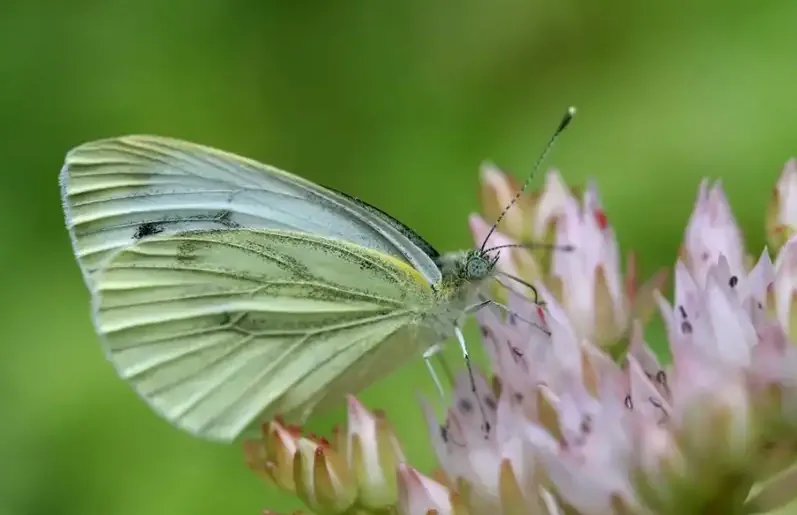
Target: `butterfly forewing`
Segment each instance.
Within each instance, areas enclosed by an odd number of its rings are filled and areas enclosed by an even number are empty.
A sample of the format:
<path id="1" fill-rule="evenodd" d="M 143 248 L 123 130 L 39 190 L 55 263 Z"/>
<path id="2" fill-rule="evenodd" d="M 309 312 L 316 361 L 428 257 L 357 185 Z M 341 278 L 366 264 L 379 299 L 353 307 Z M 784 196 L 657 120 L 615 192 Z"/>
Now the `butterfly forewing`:
<path id="1" fill-rule="evenodd" d="M 428 244 L 419 246 L 422 239 L 388 216 L 350 197 L 334 192 L 291 174 L 242 157 L 188 142 L 153 136 L 126 136 L 85 143 L 68 154 L 60 179 L 65 212 L 76 255 L 88 282 L 95 271 L 116 251 L 144 238 L 159 234 L 212 229 L 256 228 L 288 230 L 341 239 L 396 257 L 412 265 L 432 284 L 441 278 L 434 261 L 433 250 Z"/>
<path id="2" fill-rule="evenodd" d="M 434 336 L 414 324 L 435 300 L 433 292 L 424 277 L 399 259 L 344 242 L 305 234 L 268 230 L 233 229 L 151 235 L 116 253 L 95 276 L 95 323 L 109 358 L 123 378 L 164 417 L 192 433 L 219 440 L 232 440 L 253 422 L 280 414 L 300 418 L 327 400 L 338 400 L 341 393 L 358 391 L 373 380 L 399 366 L 422 347 L 434 344 Z"/>

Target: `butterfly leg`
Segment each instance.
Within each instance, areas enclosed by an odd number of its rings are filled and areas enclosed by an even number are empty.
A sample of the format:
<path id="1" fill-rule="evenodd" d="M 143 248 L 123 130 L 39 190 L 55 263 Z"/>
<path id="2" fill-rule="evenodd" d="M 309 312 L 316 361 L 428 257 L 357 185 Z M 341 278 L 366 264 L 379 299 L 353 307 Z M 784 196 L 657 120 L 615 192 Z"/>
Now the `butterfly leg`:
<path id="1" fill-rule="evenodd" d="M 475 304 L 467 307 L 465 311 L 468 314 L 472 314 L 478 311 L 482 308 L 488 305 L 493 304 L 499 304 L 494 301 L 490 299 L 486 299 Z"/>
<path id="2" fill-rule="evenodd" d="M 442 400 L 445 401 L 445 395 L 443 387 L 435 371 L 431 361 L 432 357 L 440 353 L 443 348 L 443 342 L 438 342 L 426 350 L 422 355 L 429 373 L 433 380 Z"/>
<path id="3" fill-rule="evenodd" d="M 541 331 L 550 336 L 550 331 L 542 325 L 536 322 L 527 319 L 514 312 L 506 305 L 491 299 L 487 299 L 466 308 L 466 313 L 470 314 L 474 313 L 488 305 L 492 305 L 506 312 L 510 318 L 510 323 L 513 323 L 511 319 L 518 319 Z M 542 303 L 537 305 L 542 306 Z"/>
<path id="4" fill-rule="evenodd" d="M 475 397 L 480 410 L 483 421 L 483 426 L 484 438 L 487 439 L 491 428 L 483 405 L 479 396 L 473 372 L 470 358 L 465 339 L 460 327 L 456 326 L 455 329 L 455 334 L 459 343 L 467 369 L 471 386 L 471 391 Z"/>

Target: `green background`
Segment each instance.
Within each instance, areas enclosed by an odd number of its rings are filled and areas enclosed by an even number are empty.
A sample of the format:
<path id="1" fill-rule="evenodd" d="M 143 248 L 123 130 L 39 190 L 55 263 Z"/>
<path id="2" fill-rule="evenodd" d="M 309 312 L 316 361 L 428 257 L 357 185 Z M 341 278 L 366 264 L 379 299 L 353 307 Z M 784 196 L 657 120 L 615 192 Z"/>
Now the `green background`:
<path id="1" fill-rule="evenodd" d="M 67 2 L 5 0 L 0 8 L 0 158 L 2 163 L 0 264 L 3 324 L 0 369 L 0 514 L 152 515 L 257 514 L 263 508 L 288 509 L 297 505 L 262 483 L 244 467 L 241 449 L 192 439 L 158 418 L 116 377 L 102 355 L 90 323 L 87 297 L 64 230 L 56 177 L 67 149 L 86 140 L 125 133 L 148 132 L 190 139 L 256 158 L 366 199 L 408 223 L 443 251 L 471 245 L 465 216 L 478 208 L 478 164 L 488 158 L 521 176 L 529 169 L 566 106 L 576 104 L 580 113 L 549 159 L 573 183 L 596 177 L 609 216 L 624 248 L 638 250 L 645 273 L 673 262 L 701 176 L 721 177 L 754 254 L 763 246 L 763 213 L 781 166 L 797 149 L 797 38 L 797 1 L 490 0 L 286 2 L 218 0 L 78 0 Z M 413 390 L 434 394 L 420 359 L 362 395 L 368 406 L 386 408 L 412 461 L 427 471 L 433 463 Z M 315 418 L 310 427 L 322 433 L 343 419 L 341 410 Z"/>

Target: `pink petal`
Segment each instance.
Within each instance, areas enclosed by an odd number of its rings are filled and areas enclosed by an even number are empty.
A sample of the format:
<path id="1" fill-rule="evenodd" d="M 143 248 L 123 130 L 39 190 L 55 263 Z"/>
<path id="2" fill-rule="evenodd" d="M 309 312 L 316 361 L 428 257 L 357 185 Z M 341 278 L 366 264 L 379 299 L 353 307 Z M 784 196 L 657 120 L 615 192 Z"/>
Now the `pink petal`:
<path id="1" fill-rule="evenodd" d="M 787 332 L 790 331 L 791 313 L 794 296 L 797 291 L 797 234 L 794 234 L 787 242 L 780 251 L 776 259 L 775 266 L 775 279 L 774 286 L 775 308 L 778 320 L 783 326 Z"/>
<path id="2" fill-rule="evenodd" d="M 777 220 L 779 224 L 797 228 L 797 159 L 792 158 L 785 165 L 776 185 L 778 196 L 778 216 Z"/>
<path id="3" fill-rule="evenodd" d="M 434 509 L 441 515 L 447 515 L 452 513 L 449 490 L 444 486 L 420 473 L 410 466 L 403 463 L 398 466 L 398 485 L 399 489 L 398 510 L 401 515 L 424 515 L 430 510 Z"/>

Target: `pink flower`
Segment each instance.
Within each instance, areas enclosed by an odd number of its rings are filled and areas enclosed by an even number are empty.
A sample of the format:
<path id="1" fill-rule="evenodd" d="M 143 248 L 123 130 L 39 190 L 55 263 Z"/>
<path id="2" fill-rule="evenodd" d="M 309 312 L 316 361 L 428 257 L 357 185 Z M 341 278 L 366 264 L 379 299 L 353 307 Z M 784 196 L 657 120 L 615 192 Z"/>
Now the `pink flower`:
<path id="1" fill-rule="evenodd" d="M 603 212 L 592 184 L 578 203 L 555 174 L 548 176 L 553 193 L 534 196 L 527 206 L 546 205 L 533 216 L 530 233 L 552 234 L 557 244 L 576 243 L 584 252 L 554 254 L 548 267 L 540 264 L 533 253 L 515 249 L 503 254 L 500 266 L 505 273 L 524 278 L 536 272 L 539 305 L 522 290 L 504 288 L 497 290 L 510 313 L 487 305 L 476 315 L 492 366 L 491 374 L 477 374 L 475 394 L 464 372 L 455 377 L 450 399 L 442 414 L 423 404 L 429 437 L 441 470 L 432 479 L 409 465 L 383 417 L 370 413 L 351 397 L 349 404 L 349 429 L 331 444 L 275 422 L 266 425 L 263 439 L 248 446 L 249 464 L 269 481 L 294 494 L 317 513 L 395 513 L 399 515 L 562 515 L 725 513 L 766 513 L 797 499 L 797 349 L 789 335 L 795 331 L 793 300 L 797 291 L 797 235 L 786 242 L 773 263 L 766 248 L 750 268 L 740 233 L 721 188 L 703 182 L 674 273 L 674 293 L 669 301 L 657 289 L 649 291 L 664 324 L 668 359 L 660 358 L 645 339 L 644 321 L 621 280 L 613 231 L 594 214 Z M 507 224 L 514 237 L 497 231 L 491 244 L 510 242 L 528 227 L 525 217 L 516 217 Z M 488 170 L 490 189 L 511 197 L 512 189 L 503 190 L 500 172 Z M 484 220 L 472 216 L 471 225 L 476 239 L 490 228 Z M 606 351 L 607 326 L 621 328 L 612 337 L 623 344 Z M 491 428 L 485 431 L 483 411 Z"/>
<path id="2" fill-rule="evenodd" d="M 294 493 L 309 507 L 317 513 L 342 513 L 355 507 L 365 512 L 383 510 L 395 505 L 397 498 L 397 465 L 405 460 L 400 445 L 383 415 L 370 413 L 353 397 L 348 398 L 348 425 L 345 433 L 338 432 L 332 442 L 312 436 L 302 436 L 300 428 L 274 421 L 264 426 L 262 439 L 246 442 L 246 450 L 248 465 L 266 480 L 285 490 Z"/>
<path id="3" fill-rule="evenodd" d="M 755 481 L 768 479 L 773 471 L 772 441 L 789 448 L 797 439 L 789 433 L 795 430 L 797 350 L 789 344 L 781 327 L 766 317 L 761 302 L 770 278 L 766 256 L 745 278 L 730 275 L 727 260 L 723 258 L 706 272 L 704 284 L 699 284 L 682 262 L 677 265 L 675 307 L 659 296 L 661 315 L 665 322 L 673 363 L 663 368 L 642 338 L 641 326 L 636 324 L 629 353 L 620 365 L 587 341 L 578 339 L 566 312 L 547 290 L 541 290 L 547 306 L 542 316 L 530 317 L 537 308 L 529 308 L 515 319 L 490 311 L 478 317 L 501 386 L 493 391 L 482 377 L 478 397 L 472 395 L 462 376 L 455 387 L 452 402 L 443 425 L 427 410 L 431 440 L 450 484 L 463 485 L 470 494 L 469 507 L 479 513 L 506 513 L 511 509 L 503 493 L 504 469 L 510 470 L 514 482 L 527 485 L 521 499 L 527 513 L 544 513 L 543 491 L 579 513 L 682 513 L 690 506 L 704 506 L 705 512 L 732 512 L 742 505 Z M 475 402 L 488 407 L 494 432 L 484 435 Z M 790 462 L 797 460 L 797 453 L 791 450 Z M 535 326 L 544 322 L 547 333 Z"/>
<path id="4" fill-rule="evenodd" d="M 550 241 L 556 246 L 552 249 L 514 248 L 501 250 L 500 271 L 528 282 L 543 282 L 564 307 L 578 336 L 590 339 L 600 347 L 610 347 L 622 339 L 633 319 L 646 320 L 652 313 L 654 304 L 652 292 L 663 287 L 668 274 L 662 269 L 643 285 L 637 285 L 635 256 L 629 255 L 627 275 L 621 272 L 618 244 L 601 203 L 595 184 L 590 183 L 584 191 L 580 202 L 570 191 L 557 171 L 547 173 L 544 190 L 523 197 L 522 207 L 510 210 L 512 223 L 499 226 L 511 232 L 494 231 L 487 247 Z M 483 176 L 482 198 L 485 205 L 494 206 L 486 210 L 490 220 L 497 218 L 495 206 L 505 204 L 517 190 L 511 178 L 492 166 Z M 480 246 L 491 229 L 490 223 L 479 215 L 471 215 L 470 224 L 475 243 Z M 502 279 L 502 283 L 516 289 L 524 289 L 508 277 Z M 505 288 L 500 287 L 492 292 L 499 300 L 505 300 Z"/>

